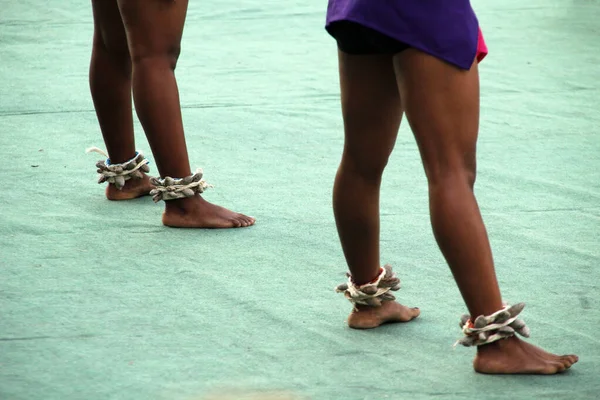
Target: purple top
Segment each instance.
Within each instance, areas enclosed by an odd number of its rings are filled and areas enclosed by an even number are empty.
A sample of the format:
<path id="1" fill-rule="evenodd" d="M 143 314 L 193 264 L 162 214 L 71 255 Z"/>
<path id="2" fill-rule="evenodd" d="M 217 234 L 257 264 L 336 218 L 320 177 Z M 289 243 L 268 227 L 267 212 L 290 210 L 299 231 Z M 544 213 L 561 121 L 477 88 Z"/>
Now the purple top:
<path id="1" fill-rule="evenodd" d="M 470 69 L 476 56 L 479 35 L 479 24 L 469 0 L 329 0 L 326 21 L 327 26 L 333 22 L 346 20 L 361 24 L 415 48 L 466 70 Z"/>

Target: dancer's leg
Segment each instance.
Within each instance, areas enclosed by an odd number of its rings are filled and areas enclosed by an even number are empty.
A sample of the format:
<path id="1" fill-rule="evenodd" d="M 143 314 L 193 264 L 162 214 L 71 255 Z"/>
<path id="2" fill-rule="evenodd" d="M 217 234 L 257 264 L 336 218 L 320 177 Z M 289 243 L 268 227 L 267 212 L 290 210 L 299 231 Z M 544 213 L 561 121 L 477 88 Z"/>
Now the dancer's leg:
<path id="1" fill-rule="evenodd" d="M 402 115 L 402 107 L 395 79 L 391 55 L 351 55 L 339 52 L 339 65 L 342 107 L 344 121 L 345 141 L 342 159 L 335 179 L 333 202 L 337 227 L 345 257 L 354 281 L 358 285 L 370 282 L 379 275 L 380 268 L 379 245 L 380 222 L 379 217 L 379 197 L 382 174 L 395 143 Z M 360 307 L 352 313 L 349 319 L 349 325 L 356 328 L 371 328 L 390 321 L 409 321 L 419 314 L 418 309 L 412 309 L 391 301 L 383 303 L 382 307 Z"/>
<path id="2" fill-rule="evenodd" d="M 191 174 L 183 127 L 178 90 L 174 72 L 180 51 L 180 46 L 188 4 L 187 0 L 168 1 L 118 0 L 119 8 L 125 26 L 133 67 L 133 93 L 137 114 L 143 126 L 162 177 L 183 178 Z M 199 194 L 194 197 L 167 201 L 163 221 L 166 225 L 181 227 L 217 228 L 244 227 L 254 224 L 254 219 L 212 204 L 204 200 Z"/>
<path id="3" fill-rule="evenodd" d="M 476 170 L 476 145 L 479 121 L 479 80 L 477 63 L 468 71 L 463 71 L 412 48 L 395 56 L 394 61 L 400 92 L 406 114 L 418 144 L 429 184 L 431 222 L 437 242 L 451 269 L 471 316 L 488 315 L 502 308 L 502 300 L 495 273 L 492 255 L 485 227 L 473 192 Z M 562 371 L 578 360 L 576 356 L 555 356 L 514 337 L 479 347 L 475 365 L 476 371 L 488 373 L 532 373 L 549 374 Z"/>
<path id="4" fill-rule="evenodd" d="M 121 163 L 131 159 L 135 156 L 135 147 L 131 100 L 131 65 L 125 32 L 116 0 L 92 0 L 94 20 L 94 35 L 89 77 L 90 88 L 97 116 L 108 154 L 113 163 Z M 152 188 L 147 175 L 142 179 L 131 179 L 125 182 L 125 186 L 120 191 L 112 184 L 107 185 L 106 196 L 112 200 L 121 200 L 133 198 L 148 194 Z"/>

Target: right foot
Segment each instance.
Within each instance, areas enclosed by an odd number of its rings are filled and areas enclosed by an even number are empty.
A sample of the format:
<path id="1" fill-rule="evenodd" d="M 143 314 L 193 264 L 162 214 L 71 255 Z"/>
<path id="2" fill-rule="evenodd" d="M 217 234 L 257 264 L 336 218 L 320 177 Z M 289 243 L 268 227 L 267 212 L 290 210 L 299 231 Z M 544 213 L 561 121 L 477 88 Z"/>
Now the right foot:
<path id="1" fill-rule="evenodd" d="M 358 308 L 353 310 L 348 319 L 348 324 L 350 328 L 357 329 L 372 329 L 386 323 L 397 322 L 407 322 L 412 320 L 420 315 L 420 310 L 417 308 L 410 308 L 393 301 L 384 301 L 380 307 L 364 306 L 359 305 Z"/>
<path id="2" fill-rule="evenodd" d="M 150 182 L 149 178 L 145 173 L 142 179 L 137 178 L 133 178 L 126 181 L 124 187 L 120 190 L 113 184 L 108 184 L 106 191 L 106 195 L 107 199 L 115 201 L 128 200 L 148 195 L 154 187 Z"/>
<path id="3" fill-rule="evenodd" d="M 237 213 L 204 200 L 201 196 L 197 196 L 190 198 L 171 200 L 166 201 L 166 209 L 163 215 L 162 220 L 164 225 L 172 227 L 187 228 L 232 228 L 247 227 L 255 224 L 255 219 L 242 214 Z"/>
<path id="4" fill-rule="evenodd" d="M 513 336 L 509 338 L 478 347 L 476 356 L 473 363 L 475 371 L 480 373 L 491 374 L 555 374 L 565 371 L 578 361 L 577 355 L 564 355 L 560 356 L 549 353 L 539 348 L 517 338 Z"/>

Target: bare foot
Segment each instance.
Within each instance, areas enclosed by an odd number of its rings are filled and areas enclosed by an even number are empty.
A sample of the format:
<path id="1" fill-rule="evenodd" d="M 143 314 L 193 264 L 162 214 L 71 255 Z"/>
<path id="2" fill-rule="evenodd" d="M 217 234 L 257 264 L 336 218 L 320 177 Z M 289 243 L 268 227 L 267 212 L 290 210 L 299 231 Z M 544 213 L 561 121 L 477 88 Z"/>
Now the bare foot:
<path id="1" fill-rule="evenodd" d="M 148 195 L 154 187 L 150 182 L 148 177 L 145 173 L 143 179 L 133 178 L 126 181 L 124 187 L 120 190 L 116 188 L 113 184 L 108 184 L 106 191 L 106 197 L 110 200 L 117 201 L 124 200 L 128 200 Z"/>
<path id="2" fill-rule="evenodd" d="M 206 201 L 201 196 L 197 196 L 190 198 L 171 200 L 166 201 L 166 209 L 163 215 L 162 220 L 164 225 L 172 227 L 189 228 L 232 228 L 247 227 L 255 224 L 255 219 L 229 210 Z"/>
<path id="3" fill-rule="evenodd" d="M 565 371 L 578 361 L 577 355 L 564 355 L 560 356 L 549 353 L 541 349 L 515 337 L 511 337 L 490 344 L 478 347 L 478 351 L 473 363 L 476 372 L 488 374 L 555 374 Z"/>
<path id="4" fill-rule="evenodd" d="M 410 308 L 393 301 L 384 301 L 380 307 L 375 307 L 358 305 L 358 310 L 354 309 L 348 319 L 348 324 L 350 328 L 357 329 L 370 329 L 375 328 L 383 324 L 393 322 L 407 322 L 412 320 L 420 315 L 420 310 L 417 308 Z"/>

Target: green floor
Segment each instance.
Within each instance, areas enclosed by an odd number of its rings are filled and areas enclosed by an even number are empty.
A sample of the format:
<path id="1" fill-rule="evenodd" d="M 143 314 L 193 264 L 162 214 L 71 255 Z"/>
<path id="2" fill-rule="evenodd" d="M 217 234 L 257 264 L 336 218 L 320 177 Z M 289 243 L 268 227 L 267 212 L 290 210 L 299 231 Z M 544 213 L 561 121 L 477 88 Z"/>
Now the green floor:
<path id="1" fill-rule="evenodd" d="M 335 45 L 322 29 L 327 1 L 226 0 L 191 3 L 178 73 L 192 167 L 204 167 L 206 180 L 215 185 L 206 198 L 258 218 L 252 229 L 217 231 L 171 230 L 160 225 L 161 206 L 147 198 L 119 204 L 106 201 L 93 166 L 98 157 L 83 153 L 88 146 L 103 146 L 86 82 L 92 27 L 89 1 L 4 0 L 0 8 L 0 322 L 0 400 L 203 399 L 235 392 L 230 398 L 245 399 L 240 393 L 272 390 L 314 399 L 595 399 L 600 391 L 600 188 L 600 2 L 593 0 L 474 0 L 491 53 L 482 65 L 482 113 L 477 192 L 494 248 L 499 278 L 506 301 L 528 303 L 523 316 L 532 329 L 531 341 L 553 351 L 579 353 L 581 360 L 569 373 L 556 377 L 493 377 L 474 374 L 471 367 L 473 349 L 451 347 L 460 334 L 457 318 L 466 310 L 429 228 L 426 185 L 413 139 L 405 124 L 385 177 L 382 198 L 382 258 L 395 266 L 403 282 L 399 300 L 422 308 L 422 317 L 414 323 L 359 333 L 344 327 L 349 304 L 331 289 L 344 279 L 345 265 L 336 235 L 330 202 L 332 182 L 342 146 Z M 137 129 L 138 147 L 150 154 L 142 130 Z"/>

